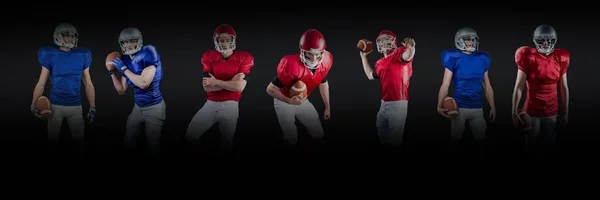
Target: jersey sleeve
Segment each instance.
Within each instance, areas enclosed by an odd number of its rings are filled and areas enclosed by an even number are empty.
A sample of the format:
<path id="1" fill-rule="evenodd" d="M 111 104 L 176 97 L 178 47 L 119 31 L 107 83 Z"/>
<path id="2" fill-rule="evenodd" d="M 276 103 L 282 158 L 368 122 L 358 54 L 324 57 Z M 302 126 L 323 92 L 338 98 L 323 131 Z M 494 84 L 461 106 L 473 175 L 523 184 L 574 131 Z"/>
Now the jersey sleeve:
<path id="1" fill-rule="evenodd" d="M 85 49 L 84 54 L 84 64 L 83 68 L 84 70 L 90 67 L 92 62 L 92 55 L 90 50 L 89 49 Z"/>
<path id="2" fill-rule="evenodd" d="M 296 78 L 293 74 L 293 72 L 288 62 L 286 57 L 285 57 L 281 59 L 280 62 L 277 67 L 277 78 L 283 86 L 287 86 L 291 84 Z"/>
<path id="3" fill-rule="evenodd" d="M 41 48 L 38 52 L 38 61 L 41 66 L 49 70 L 50 71 L 52 70 L 50 54 L 49 56 L 46 48 Z"/>
<path id="4" fill-rule="evenodd" d="M 567 71 L 569 67 L 570 63 L 570 54 L 569 52 L 565 50 L 561 50 L 560 53 L 560 64 L 561 62 L 560 71 L 561 75 L 564 75 Z"/>
<path id="5" fill-rule="evenodd" d="M 399 58 L 398 59 L 401 63 L 405 63 L 406 64 L 411 63 L 413 59 L 412 59 L 409 61 L 404 60 L 403 55 L 406 52 L 407 48 L 403 46 L 399 48 L 397 48 L 392 54 L 394 55 L 389 57 L 395 58 Z"/>
<path id="6" fill-rule="evenodd" d="M 447 69 L 453 72 L 454 72 L 456 63 L 455 61 L 456 61 L 455 57 L 451 51 L 447 50 L 447 51 L 442 52 L 442 65 Z"/>
<path id="7" fill-rule="evenodd" d="M 485 52 L 481 52 L 482 55 L 481 55 L 484 61 L 485 67 L 484 65 L 484 70 L 486 73 L 489 69 L 491 65 L 491 58 L 489 54 Z"/>
<path id="8" fill-rule="evenodd" d="M 527 52 L 526 48 L 528 47 L 521 47 L 516 51 L 515 56 L 515 62 L 519 70 L 520 70 L 527 74 L 529 73 L 529 71 L 526 64 L 527 62 Z"/>
<path id="9" fill-rule="evenodd" d="M 241 64 L 239 73 L 243 73 L 247 75 L 250 73 L 254 65 L 254 58 L 252 54 L 248 53 L 245 53 L 241 61 Z"/>
<path id="10" fill-rule="evenodd" d="M 154 65 L 156 66 L 160 59 L 159 55 L 155 47 L 153 46 L 146 46 L 147 49 L 143 59 L 146 64 L 147 65 L 142 67 L 146 67 Z"/>
<path id="11" fill-rule="evenodd" d="M 203 70 L 205 77 L 209 77 L 208 73 L 212 73 L 212 67 L 210 61 L 210 57 L 208 53 L 209 52 L 207 52 L 203 54 L 201 58 L 201 63 L 203 67 Z"/>

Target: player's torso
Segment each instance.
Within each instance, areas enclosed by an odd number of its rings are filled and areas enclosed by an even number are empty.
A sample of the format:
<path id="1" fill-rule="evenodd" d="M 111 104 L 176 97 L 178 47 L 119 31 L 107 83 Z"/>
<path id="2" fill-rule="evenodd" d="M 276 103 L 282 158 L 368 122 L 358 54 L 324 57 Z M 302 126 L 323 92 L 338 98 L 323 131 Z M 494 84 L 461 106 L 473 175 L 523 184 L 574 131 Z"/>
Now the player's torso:
<path id="1" fill-rule="evenodd" d="M 224 58 L 221 53 L 215 50 L 211 50 L 209 53 L 211 58 L 210 63 L 212 66 L 212 73 L 217 79 L 222 80 L 231 80 L 240 70 L 241 66 L 241 62 L 240 58 L 241 54 L 237 51 L 233 51 L 235 52 L 228 58 Z"/>
<path id="2" fill-rule="evenodd" d="M 457 89 L 471 90 L 477 90 L 479 91 L 482 87 L 482 82 L 486 71 L 485 66 L 486 66 L 487 58 L 485 55 L 476 52 L 472 54 L 468 54 L 460 53 L 456 55 L 455 71 L 453 72 L 454 80 Z"/>
<path id="3" fill-rule="evenodd" d="M 83 71 L 87 64 L 86 56 L 89 52 L 85 49 L 77 48 L 72 49 L 69 51 L 63 51 L 57 48 L 46 48 L 49 64 L 51 69 L 50 73 L 50 77 L 53 85 L 51 90 L 50 99 L 53 104 L 68 106 L 80 105 L 80 91 Z"/>
<path id="4" fill-rule="evenodd" d="M 527 58 L 529 62 L 526 63 L 530 66 L 526 66 L 528 67 L 527 81 L 533 84 L 540 85 L 553 85 L 557 84 L 561 76 L 560 71 L 561 70 L 559 58 L 553 54 L 546 56 L 540 54 L 535 52 L 529 54 Z"/>
<path id="5" fill-rule="evenodd" d="M 324 59 L 322 63 L 317 68 L 312 70 L 306 67 L 298 57 L 294 60 L 292 69 L 297 70 L 298 77 L 297 78 L 305 83 L 307 87 L 309 93 L 321 83 L 327 75 L 332 66 L 329 60 L 329 56 L 324 55 Z"/>
<path id="6" fill-rule="evenodd" d="M 128 78 L 126 80 L 129 86 L 133 88 L 135 101 L 137 105 L 142 107 L 154 105 L 159 103 L 163 101 L 162 94 L 160 91 L 160 81 L 162 78 L 162 68 L 160 58 L 157 58 L 158 62 L 149 63 L 145 57 L 152 53 L 146 46 L 138 52 L 132 56 L 128 55 L 122 55 L 121 58 L 124 63 L 128 68 L 132 72 L 137 75 L 141 75 L 144 69 L 153 64 L 156 68 L 155 74 L 153 80 L 148 88 L 142 89 L 137 86 Z"/>
<path id="7" fill-rule="evenodd" d="M 558 111 L 558 100 L 557 85 L 560 79 L 561 73 L 561 65 L 559 55 L 553 53 L 547 56 L 538 53 L 536 49 L 532 47 L 526 49 L 525 61 L 523 63 L 528 70 L 527 77 L 527 93 L 528 93 L 524 109 L 532 116 L 548 116 L 555 115 Z"/>
<path id="8" fill-rule="evenodd" d="M 408 90 L 410 82 L 410 78 L 412 75 L 412 63 L 403 63 L 400 59 L 400 54 L 394 53 L 386 57 L 382 58 L 377 61 L 375 67 L 376 73 L 380 80 L 381 84 L 381 88 L 382 96 L 383 100 L 387 101 L 408 100 Z"/>

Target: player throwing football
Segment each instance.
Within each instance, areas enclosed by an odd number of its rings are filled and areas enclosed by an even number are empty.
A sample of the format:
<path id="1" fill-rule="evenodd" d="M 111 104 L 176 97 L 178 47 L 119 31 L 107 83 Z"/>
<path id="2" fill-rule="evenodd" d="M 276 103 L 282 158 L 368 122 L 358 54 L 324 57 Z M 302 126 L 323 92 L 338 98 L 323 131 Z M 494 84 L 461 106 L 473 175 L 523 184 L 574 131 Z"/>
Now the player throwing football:
<path id="1" fill-rule="evenodd" d="M 145 130 L 147 140 L 148 148 L 151 154 L 156 156 L 159 152 L 162 127 L 166 118 L 166 106 L 161 92 L 159 88 L 163 73 L 161 61 L 160 57 L 155 47 L 151 45 L 143 46 L 143 41 L 142 34 L 137 28 L 129 27 L 121 31 L 118 41 L 122 50 L 122 55 L 118 58 L 113 59 L 114 65 L 116 69 L 122 75 L 119 79 L 113 72 L 109 73 L 112 79 L 114 87 L 120 96 L 124 94 L 128 87 L 132 87 L 134 91 L 134 106 L 126 122 L 126 133 L 124 139 L 125 144 L 127 148 L 137 148 L 136 140 L 142 128 Z"/>
<path id="2" fill-rule="evenodd" d="M 205 75 L 203 79 L 203 87 L 207 94 L 207 100 L 203 107 L 198 111 L 192 119 L 188 127 L 186 137 L 189 142 L 193 142 L 197 140 L 210 128 L 217 123 L 221 132 L 221 146 L 224 150 L 229 151 L 233 148 L 233 140 L 236 130 L 239 113 L 239 102 L 247 82 L 245 78 L 251 71 L 254 64 L 254 58 L 252 54 L 244 51 L 236 50 L 236 32 L 230 25 L 222 24 L 217 27 L 213 35 L 215 49 L 205 52 L 202 56 L 201 61 Z"/>
<path id="3" fill-rule="evenodd" d="M 403 134 L 407 115 L 408 101 L 409 97 L 408 94 L 410 79 L 412 75 L 412 61 L 415 54 L 415 41 L 411 38 L 405 38 L 400 47 L 398 49 L 396 35 L 392 32 L 388 30 L 382 30 L 376 39 L 377 49 L 384 57 L 379 59 L 375 65 L 375 71 L 370 65 L 367 56 L 370 52 L 360 52 L 363 68 L 366 75 L 369 80 L 379 79 L 381 84 L 382 100 L 378 114 L 376 123 L 381 144 L 388 144 L 397 147 L 401 145 L 403 141 Z"/>
<path id="4" fill-rule="evenodd" d="M 569 107 L 569 90 L 567 78 L 567 71 L 570 61 L 570 55 L 568 51 L 563 49 L 555 48 L 557 40 L 557 34 L 554 28 L 548 25 L 540 25 L 535 30 L 533 34 L 533 40 L 535 47 L 524 46 L 517 49 L 515 56 L 515 61 L 518 68 L 516 81 L 512 97 L 512 113 L 513 123 L 517 126 L 523 123 L 518 114 L 518 105 L 522 96 L 522 90 L 527 86 L 527 94 L 523 109 L 531 118 L 532 128 L 526 135 L 526 144 L 530 145 L 534 145 L 538 139 L 543 146 L 552 145 L 554 141 L 557 118 L 559 111 L 559 102 L 558 98 L 557 85 L 560 90 L 560 100 L 563 105 L 563 112 L 561 120 L 562 124 L 566 125 L 568 121 Z"/>
<path id="5" fill-rule="evenodd" d="M 61 23 L 54 29 L 54 43 L 59 47 L 43 47 L 39 50 L 38 55 L 39 62 L 42 67 L 37 84 L 34 88 L 32 102 L 30 107 L 33 114 L 37 117 L 41 117 L 40 112 L 36 106 L 36 102 L 39 97 L 43 95 L 46 82 L 50 78 L 52 85 L 49 97 L 52 105 L 52 114 L 48 120 L 47 128 L 48 140 L 51 146 L 59 145 L 59 136 L 63 120 L 66 119 L 78 152 L 83 154 L 84 142 L 85 121 L 83 117 L 80 94 L 81 82 L 83 81 L 87 97 L 90 107 L 87 114 L 90 125 L 94 120 L 96 112 L 95 107 L 95 90 L 89 70 L 92 59 L 91 53 L 88 49 L 77 47 L 78 41 L 78 32 L 72 24 L 65 23 Z"/>
<path id="6" fill-rule="evenodd" d="M 315 141 L 319 141 L 323 137 L 324 132 L 319 115 L 313 105 L 307 98 L 318 85 L 325 107 L 324 116 L 325 121 L 331 117 L 330 108 L 329 89 L 329 85 L 326 77 L 332 66 L 333 58 L 332 54 L 326 50 L 326 42 L 324 36 L 317 29 L 309 29 L 302 34 L 299 44 L 300 50 L 300 54 L 293 54 L 284 56 L 280 61 L 277 67 L 277 75 L 267 87 L 267 93 L 274 98 L 274 108 L 276 112 L 280 126 L 283 132 L 283 138 L 292 149 L 296 146 L 298 139 L 298 131 L 295 124 L 296 118 L 307 128 L 309 134 Z M 303 81 L 306 85 L 307 94 L 305 97 L 295 96 L 290 96 L 290 90 L 297 80 Z"/>
<path id="7" fill-rule="evenodd" d="M 482 88 L 485 92 L 485 96 L 490 106 L 490 110 L 489 114 L 490 122 L 494 121 L 496 114 L 494 97 L 494 93 L 488 73 L 491 62 L 490 56 L 486 53 L 479 50 L 479 37 L 475 30 L 467 27 L 458 30 L 455 35 L 455 45 L 457 49 L 447 50 L 442 53 L 442 63 L 445 68 L 443 79 L 438 95 L 437 110 L 439 114 L 447 118 L 451 118 L 442 107 L 442 102 L 447 96 L 452 81 L 455 86 L 455 91 L 453 96 L 458 106 L 458 116 L 451 121 L 451 135 L 450 150 L 454 150 L 457 143 L 462 139 L 467 120 L 479 147 L 483 147 L 483 143 L 486 135 L 487 124 L 482 107 Z"/>

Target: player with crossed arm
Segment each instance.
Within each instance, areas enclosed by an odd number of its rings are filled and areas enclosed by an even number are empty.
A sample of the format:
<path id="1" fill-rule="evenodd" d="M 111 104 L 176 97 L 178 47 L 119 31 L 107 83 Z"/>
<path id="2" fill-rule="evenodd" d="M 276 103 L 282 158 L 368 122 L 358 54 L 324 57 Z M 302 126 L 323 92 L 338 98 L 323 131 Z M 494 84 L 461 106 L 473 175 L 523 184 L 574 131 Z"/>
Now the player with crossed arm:
<path id="1" fill-rule="evenodd" d="M 407 114 L 409 95 L 408 97 L 410 78 L 412 75 L 412 63 L 415 52 L 415 41 L 411 38 L 405 38 L 401 47 L 397 48 L 397 42 L 396 35 L 392 32 L 388 30 L 382 30 L 376 39 L 377 51 L 385 56 L 376 61 L 375 70 L 370 66 L 367 56 L 370 52 L 360 52 L 363 68 L 366 75 L 369 80 L 379 79 L 381 84 L 382 99 L 380 109 L 377 115 L 377 128 L 381 144 L 387 144 L 396 147 L 402 146 L 403 136 Z"/>
<path id="2" fill-rule="evenodd" d="M 166 118 L 166 105 L 159 87 L 163 74 L 161 60 L 159 55 L 155 47 L 151 45 L 143 45 L 142 33 L 136 28 L 130 27 L 121 31 L 118 41 L 122 50 L 122 54 L 120 58 L 113 59 L 113 63 L 117 71 L 121 73 L 121 78 L 117 77 L 114 72 L 110 72 L 114 87 L 119 95 L 124 95 L 128 87 L 133 88 L 135 104 L 126 122 L 126 133 L 124 139 L 126 148 L 137 148 L 136 140 L 142 128 L 145 130 L 148 145 L 151 155 L 157 156 L 159 152 L 162 127 Z"/>
<path id="3" fill-rule="evenodd" d="M 538 139 L 544 147 L 548 147 L 554 143 L 557 118 L 559 111 L 559 102 L 558 98 L 557 85 L 560 90 L 560 100 L 563 105 L 563 114 L 561 119 L 562 125 L 566 125 L 568 121 L 569 107 L 569 90 L 567 78 L 567 72 L 570 62 L 570 54 L 567 50 L 556 48 L 557 36 L 555 29 L 548 25 L 540 25 L 535 30 L 533 36 L 534 47 L 525 46 L 518 48 L 515 54 L 515 61 L 518 68 L 516 81 L 512 97 L 512 113 L 513 123 L 517 126 L 522 125 L 523 121 L 518 114 L 518 109 L 522 94 L 522 90 L 527 86 L 527 92 L 526 99 L 523 110 L 531 117 L 532 129 L 526 133 L 526 145 L 535 145 Z"/>
<path id="4" fill-rule="evenodd" d="M 496 115 L 495 108 L 494 93 L 488 73 L 491 62 L 490 56 L 486 53 L 479 50 L 479 37 L 475 30 L 466 27 L 458 30 L 455 35 L 455 45 L 457 49 L 447 50 L 442 53 L 442 63 L 445 68 L 443 79 L 438 96 L 437 110 L 439 114 L 449 119 L 452 118 L 446 113 L 447 109 L 442 109 L 442 102 L 447 96 L 450 84 L 453 82 L 455 86 L 455 91 L 453 96 L 458 106 L 458 116 L 451 121 L 451 133 L 450 150 L 453 151 L 460 140 L 462 140 L 465 124 L 468 121 L 474 136 L 480 148 L 483 147 L 487 127 L 487 123 L 484 114 L 482 102 L 482 88 L 485 92 L 485 96 L 490 106 L 490 112 L 489 114 L 490 122 L 494 121 Z"/>
<path id="5" fill-rule="evenodd" d="M 210 128 L 218 122 L 221 133 L 221 147 L 227 151 L 231 151 L 233 147 L 233 140 L 237 125 L 239 113 L 239 102 L 247 82 L 245 78 L 250 72 L 254 64 L 254 58 L 252 54 L 244 51 L 236 50 L 236 32 L 230 25 L 222 24 L 217 27 L 213 35 L 215 49 L 203 53 L 201 61 L 205 75 L 203 79 L 203 87 L 207 94 L 207 100 L 203 107 L 195 114 L 190 123 L 187 130 L 186 137 L 189 142 L 195 142 Z"/>
<path id="6" fill-rule="evenodd" d="M 323 117 L 326 121 L 331 117 L 330 108 L 329 89 L 329 85 L 326 77 L 332 66 L 333 62 L 333 57 L 331 53 L 326 50 L 326 42 L 324 36 L 317 29 L 309 29 L 302 34 L 299 45 L 300 49 L 300 54 L 293 54 L 284 56 L 280 61 L 277 67 L 277 75 L 267 87 L 267 93 L 274 98 L 274 106 L 283 135 L 284 140 L 287 144 L 293 150 L 296 146 L 298 139 L 298 131 L 295 124 L 296 118 L 306 127 L 310 136 L 316 141 L 320 141 L 324 134 L 324 132 L 319 115 L 313 105 L 307 98 L 317 86 L 319 88 L 325 108 Z M 303 81 L 306 85 L 307 94 L 306 97 L 294 96 L 290 96 L 290 90 L 294 83 L 299 80 Z"/>
<path id="7" fill-rule="evenodd" d="M 93 122 L 96 114 L 95 105 L 95 90 L 89 70 L 92 60 L 91 52 L 87 49 L 77 47 L 78 41 L 78 32 L 72 24 L 65 23 L 61 23 L 54 29 L 54 43 L 59 47 L 43 47 L 39 50 L 38 55 L 39 62 L 42 67 L 38 81 L 34 89 L 33 94 L 32 102 L 30 107 L 33 114 L 37 117 L 41 117 L 40 112 L 36 106 L 36 102 L 39 97 L 43 95 L 46 82 L 49 77 L 53 85 L 50 94 L 50 98 L 53 112 L 47 123 L 48 140 L 51 146 L 59 145 L 59 136 L 63 120 L 66 119 L 76 146 L 76 151 L 80 154 L 84 152 L 84 143 L 85 121 L 83 117 L 80 94 L 81 82 L 83 81 L 87 97 L 90 107 L 87 114 L 90 124 Z"/>

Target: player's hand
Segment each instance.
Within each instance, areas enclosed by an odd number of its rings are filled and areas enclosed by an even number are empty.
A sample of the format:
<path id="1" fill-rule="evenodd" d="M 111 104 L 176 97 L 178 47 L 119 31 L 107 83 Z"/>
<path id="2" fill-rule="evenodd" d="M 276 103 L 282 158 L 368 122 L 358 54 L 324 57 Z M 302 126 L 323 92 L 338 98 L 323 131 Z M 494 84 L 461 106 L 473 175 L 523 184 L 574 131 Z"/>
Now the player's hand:
<path id="1" fill-rule="evenodd" d="M 230 80 L 235 81 L 239 81 L 244 79 L 245 78 L 245 74 L 243 73 L 239 73 L 237 74 Z"/>
<path id="2" fill-rule="evenodd" d="M 118 58 L 114 58 L 113 61 L 115 68 L 120 71 L 120 72 L 124 74 L 127 69 L 127 67 L 122 60 Z"/>
<path id="3" fill-rule="evenodd" d="M 89 124 L 92 124 L 94 120 L 96 115 L 96 110 L 94 105 L 93 107 L 91 107 L 89 108 L 87 116 L 89 120 Z"/>
<path id="4" fill-rule="evenodd" d="M 212 74 L 209 73 L 209 76 L 211 77 L 204 77 L 203 80 L 203 86 L 207 87 L 208 86 L 217 86 L 219 80 L 215 78 Z"/>
<path id="5" fill-rule="evenodd" d="M 413 38 L 404 38 L 403 42 L 401 44 L 406 47 L 409 48 L 414 48 L 416 44 Z"/>
<path id="6" fill-rule="evenodd" d="M 515 127 L 515 128 L 519 129 L 521 127 L 525 124 L 519 115 L 518 112 L 514 112 L 512 115 L 512 120 L 513 124 Z"/>
<path id="7" fill-rule="evenodd" d="M 297 96 L 292 96 L 294 97 L 290 98 L 288 103 L 294 105 L 300 105 L 302 102 L 302 97 L 299 96 L 301 95 L 295 95 Z"/>
<path id="8" fill-rule="evenodd" d="M 39 109 L 36 109 L 38 108 L 34 105 L 31 105 L 30 108 L 31 111 L 34 116 L 38 118 L 41 118 L 42 116 Z"/>
<path id="9" fill-rule="evenodd" d="M 489 121 L 490 123 L 495 121 L 496 116 L 496 112 L 495 108 L 491 108 L 490 110 L 489 117 L 490 120 Z"/>
<path id="10" fill-rule="evenodd" d="M 373 51 L 367 52 L 359 51 L 361 58 L 366 58 L 368 54 L 369 54 Z"/>
<path id="11" fill-rule="evenodd" d="M 449 119 L 453 118 L 447 114 L 448 109 L 443 109 L 445 108 L 438 107 L 437 110 L 438 113 L 444 117 L 448 119 Z"/>
<path id="12" fill-rule="evenodd" d="M 327 120 L 331 118 L 331 113 L 329 108 L 328 108 L 324 110 L 324 114 L 323 117 L 324 115 L 324 120 Z"/>
<path id="13" fill-rule="evenodd" d="M 566 115 L 562 116 L 561 120 L 560 123 L 561 121 L 561 126 L 566 127 L 568 123 L 568 114 L 564 114 Z"/>

